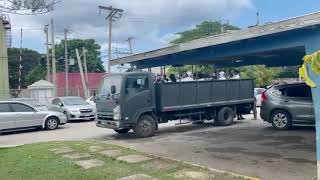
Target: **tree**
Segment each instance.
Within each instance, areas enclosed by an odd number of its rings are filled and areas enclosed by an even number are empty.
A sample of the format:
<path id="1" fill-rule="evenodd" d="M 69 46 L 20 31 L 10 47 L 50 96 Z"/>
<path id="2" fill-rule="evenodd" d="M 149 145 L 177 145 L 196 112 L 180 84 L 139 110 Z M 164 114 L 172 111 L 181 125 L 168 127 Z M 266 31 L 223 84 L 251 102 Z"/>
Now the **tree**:
<path id="1" fill-rule="evenodd" d="M 104 66 L 102 61 L 100 57 L 100 52 L 101 46 L 94 41 L 96 40 L 90 39 L 84 39 L 86 40 L 78 39 L 72 39 L 67 41 L 68 45 L 68 50 L 69 60 L 71 56 L 71 58 L 76 60 L 74 66 L 70 66 L 69 68 L 69 72 L 79 72 L 79 67 L 77 62 L 76 51 L 74 50 L 78 49 L 80 53 L 81 54 L 83 47 L 87 50 L 86 56 L 87 62 L 88 72 L 105 72 Z M 59 43 L 61 44 L 56 45 L 57 68 L 57 71 L 64 72 L 65 70 L 65 66 L 64 55 L 65 51 L 64 46 L 64 40 L 63 40 Z"/>
<path id="2" fill-rule="evenodd" d="M 7 12 L 5 13 L 10 13 L 26 15 L 31 15 L 48 13 L 54 9 L 54 6 L 57 2 L 57 0 L 0 0 L 0 11 Z"/>
<path id="3" fill-rule="evenodd" d="M 27 88 L 28 84 L 26 80 L 27 75 L 34 69 L 32 68 L 39 66 L 42 56 L 41 54 L 33 50 L 29 49 L 22 49 L 22 61 L 21 66 L 22 64 L 21 74 L 22 72 L 21 79 L 21 88 Z M 9 48 L 8 51 L 8 55 L 9 75 L 9 83 L 10 89 L 16 89 L 18 88 L 19 80 L 19 63 L 20 65 L 19 59 L 20 53 L 20 49 L 16 48 Z M 40 77 L 43 78 L 45 77 Z"/>
<path id="4" fill-rule="evenodd" d="M 204 21 L 193 29 L 182 32 L 177 33 L 178 36 L 180 37 L 170 42 L 172 44 L 177 44 L 186 42 L 210 36 L 216 35 L 222 33 L 221 30 L 223 29 L 224 31 L 233 30 L 239 30 L 239 28 L 238 27 L 227 24 L 221 24 L 220 22 L 216 21 Z"/>
<path id="5" fill-rule="evenodd" d="M 39 66 L 35 67 L 30 71 L 26 77 L 26 82 L 29 86 L 30 85 L 40 80 L 45 79 L 46 75 L 46 67 L 44 66 Z"/>
<path id="6" fill-rule="evenodd" d="M 220 22 L 216 21 L 204 21 L 193 29 L 182 32 L 176 33 L 180 37 L 170 42 L 172 44 L 178 44 L 198 39 L 222 33 L 222 28 L 224 31 L 233 30 L 239 30 L 239 28 L 235 26 L 228 24 L 221 24 Z M 172 73 L 176 74 L 181 73 L 192 72 L 192 66 L 190 65 L 185 65 L 187 66 L 180 67 L 174 68 L 176 67 L 170 67 L 168 71 L 168 73 Z M 208 65 L 196 65 L 198 66 L 194 67 L 194 72 L 207 74 L 212 72 L 212 66 Z"/>
<path id="7" fill-rule="evenodd" d="M 249 78 L 254 79 L 256 88 L 257 87 L 266 87 L 270 85 L 273 79 L 277 77 L 281 70 L 280 68 L 267 68 L 263 65 L 256 65 L 252 66 L 247 66 L 240 68 L 241 74 L 241 78 Z"/>

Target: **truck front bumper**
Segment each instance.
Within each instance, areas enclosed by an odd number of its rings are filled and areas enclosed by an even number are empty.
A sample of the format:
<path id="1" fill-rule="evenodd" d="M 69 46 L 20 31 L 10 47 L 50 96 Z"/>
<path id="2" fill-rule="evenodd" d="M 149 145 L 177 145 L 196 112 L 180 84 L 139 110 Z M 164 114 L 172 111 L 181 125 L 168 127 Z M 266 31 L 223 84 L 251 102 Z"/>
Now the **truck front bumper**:
<path id="1" fill-rule="evenodd" d="M 115 121 L 103 120 L 97 119 L 96 122 L 96 126 L 102 128 L 116 129 L 115 130 L 121 129 L 120 127 L 120 123 L 119 121 Z"/>

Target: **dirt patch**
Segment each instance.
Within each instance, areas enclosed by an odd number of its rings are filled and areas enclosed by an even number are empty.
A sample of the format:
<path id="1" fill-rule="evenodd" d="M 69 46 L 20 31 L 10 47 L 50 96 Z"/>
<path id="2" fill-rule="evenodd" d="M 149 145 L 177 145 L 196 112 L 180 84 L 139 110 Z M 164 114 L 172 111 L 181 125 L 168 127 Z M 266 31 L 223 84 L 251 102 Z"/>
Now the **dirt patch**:
<path id="1" fill-rule="evenodd" d="M 54 152 L 56 154 L 64 154 L 74 152 L 74 150 L 69 147 L 60 147 L 62 148 L 58 148 L 50 149 L 50 151 Z"/>
<path id="2" fill-rule="evenodd" d="M 164 162 L 156 160 L 142 166 L 147 170 L 156 170 L 161 172 L 170 171 L 175 169 L 178 168 L 178 164 L 171 163 L 167 162 Z"/>
<path id="3" fill-rule="evenodd" d="M 74 153 L 72 154 L 66 154 L 62 156 L 62 157 L 73 160 L 85 158 L 92 156 L 91 155 L 87 153 Z"/>
<path id="4" fill-rule="evenodd" d="M 91 168 L 104 166 L 106 164 L 103 161 L 95 159 L 90 159 L 92 160 L 87 160 L 77 161 L 75 162 L 76 164 L 84 169 L 89 169 Z"/>
<path id="5" fill-rule="evenodd" d="M 89 149 L 90 152 L 96 152 L 104 149 L 102 148 L 104 147 L 98 146 L 90 146 Z"/>
<path id="6" fill-rule="evenodd" d="M 181 179 L 196 180 L 202 180 L 213 179 L 214 177 L 214 175 L 209 174 L 209 173 L 197 171 L 182 170 L 177 172 L 173 175 L 177 178 Z"/>
<path id="7" fill-rule="evenodd" d="M 108 157 L 117 157 L 121 155 L 122 155 L 122 151 L 120 150 L 105 150 L 107 151 L 102 151 L 98 153 Z"/>
<path id="8" fill-rule="evenodd" d="M 143 174 L 138 174 L 136 175 L 135 175 L 124 177 L 117 180 L 155 180 L 155 178 L 153 178 L 150 176 Z"/>
<path id="9" fill-rule="evenodd" d="M 135 154 L 131 155 L 123 156 L 117 158 L 117 160 L 124 161 L 128 163 L 138 163 L 146 161 L 153 159 L 151 158 L 146 156 Z"/>

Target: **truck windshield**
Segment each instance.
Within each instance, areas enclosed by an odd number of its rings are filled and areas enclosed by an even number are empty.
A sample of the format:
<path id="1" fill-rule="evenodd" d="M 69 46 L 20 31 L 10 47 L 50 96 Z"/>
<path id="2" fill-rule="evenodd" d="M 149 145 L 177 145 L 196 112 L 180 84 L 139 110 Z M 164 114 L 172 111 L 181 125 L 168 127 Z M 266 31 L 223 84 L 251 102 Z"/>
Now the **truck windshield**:
<path id="1" fill-rule="evenodd" d="M 98 95 L 101 96 L 110 96 L 111 94 L 111 86 L 113 86 L 113 84 L 116 88 L 116 93 L 114 94 L 119 94 L 121 90 L 122 76 L 120 75 L 115 75 L 113 76 L 109 76 L 105 78 L 104 79 L 99 90 Z"/>

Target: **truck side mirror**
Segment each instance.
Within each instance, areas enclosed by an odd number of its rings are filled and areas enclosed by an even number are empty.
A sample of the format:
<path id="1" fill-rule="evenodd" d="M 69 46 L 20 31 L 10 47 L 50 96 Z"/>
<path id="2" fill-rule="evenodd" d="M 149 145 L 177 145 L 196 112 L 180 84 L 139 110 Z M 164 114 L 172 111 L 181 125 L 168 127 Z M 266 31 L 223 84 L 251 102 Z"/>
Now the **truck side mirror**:
<path id="1" fill-rule="evenodd" d="M 116 89 L 115 85 L 112 85 L 111 88 L 111 94 L 115 94 L 116 93 Z"/>

